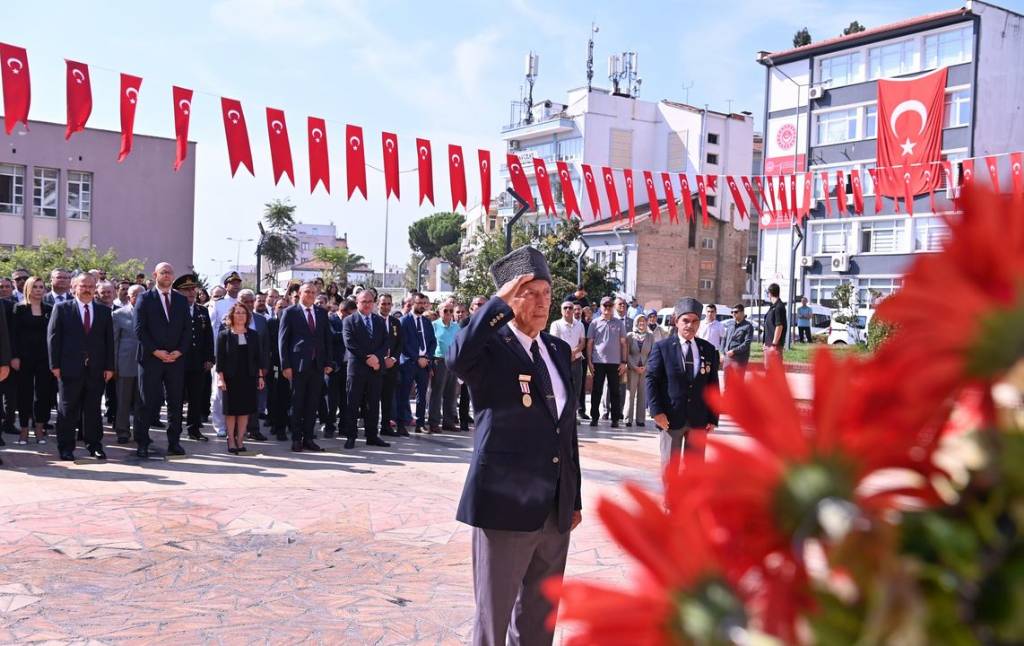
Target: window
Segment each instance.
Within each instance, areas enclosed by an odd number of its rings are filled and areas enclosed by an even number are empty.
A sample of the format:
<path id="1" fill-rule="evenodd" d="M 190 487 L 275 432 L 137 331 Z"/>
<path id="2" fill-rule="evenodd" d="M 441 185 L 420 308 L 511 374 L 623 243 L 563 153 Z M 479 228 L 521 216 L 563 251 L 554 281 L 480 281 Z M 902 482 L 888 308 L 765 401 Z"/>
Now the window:
<path id="1" fill-rule="evenodd" d="M 857 131 L 858 111 L 855 107 L 850 109 L 838 110 L 815 114 L 815 123 L 816 145 L 824 145 L 840 143 L 857 139 Z"/>
<path id="2" fill-rule="evenodd" d="M 718 155 L 713 153 L 708 153 L 706 156 L 706 160 L 707 164 L 718 165 Z"/>
<path id="3" fill-rule="evenodd" d="M 0 164 L 0 213 L 20 215 L 23 213 L 24 187 L 24 167 L 10 164 Z"/>
<path id="4" fill-rule="evenodd" d="M 832 292 L 842 281 L 837 278 L 808 278 L 808 297 L 811 302 L 828 307 L 833 307 L 836 303 Z"/>
<path id="5" fill-rule="evenodd" d="M 971 94 L 969 88 L 946 93 L 945 97 L 944 112 L 944 121 L 943 128 L 949 128 L 965 126 L 970 125 L 971 113 Z"/>
<path id="6" fill-rule="evenodd" d="M 301 251 L 308 251 L 310 247 L 308 242 L 301 242 L 300 247 Z"/>
<path id="7" fill-rule="evenodd" d="M 67 204 L 66 215 L 68 219 L 89 220 L 91 216 L 92 172 L 68 171 L 67 176 Z"/>
<path id="8" fill-rule="evenodd" d="M 914 251 L 925 252 L 941 251 L 942 246 L 949 237 L 949 230 L 942 218 L 936 217 L 925 217 L 921 218 L 914 218 Z"/>
<path id="9" fill-rule="evenodd" d="M 711 290 L 713 287 L 713 281 L 710 279 L 699 279 L 699 290 Z"/>
<path id="10" fill-rule="evenodd" d="M 322 248 L 324 247 L 324 243 L 320 242 L 317 242 L 316 244 L 316 248 Z"/>
<path id="11" fill-rule="evenodd" d="M 916 49 L 911 39 L 882 46 L 870 48 L 868 52 L 868 79 L 875 79 L 893 77 L 909 73 L 918 70 L 915 60 Z"/>
<path id="12" fill-rule="evenodd" d="M 860 253 L 898 253 L 902 251 L 904 246 L 905 226 L 903 220 L 892 220 L 866 221 L 861 223 L 861 238 Z"/>
<path id="13" fill-rule="evenodd" d="M 856 295 L 857 303 L 871 307 L 876 306 L 881 300 L 897 291 L 902 285 L 902 279 L 897 277 L 895 278 L 866 278 L 862 277 L 857 281 Z M 862 323 L 860 327 L 865 327 Z"/>
<path id="14" fill-rule="evenodd" d="M 57 217 L 58 213 L 57 201 L 58 197 L 59 170 L 55 169 L 42 168 L 36 167 L 34 171 L 33 200 L 33 212 L 34 216 L 51 217 Z"/>
<path id="15" fill-rule="evenodd" d="M 719 142 L 719 135 L 716 133 L 710 133 L 710 131 L 707 135 L 707 143 L 710 144 L 717 145 Z"/>
<path id="16" fill-rule="evenodd" d="M 815 200 L 823 200 L 827 197 L 834 199 L 836 189 L 837 171 L 843 171 L 847 187 L 848 203 L 852 204 L 853 200 L 852 181 L 852 170 L 857 169 L 861 184 L 862 193 L 865 197 L 874 195 L 874 186 L 866 165 L 874 162 L 860 162 L 848 165 L 812 168 L 813 195 Z M 829 195 L 825 195 L 821 178 L 821 172 L 828 172 Z"/>
<path id="17" fill-rule="evenodd" d="M 562 140 L 557 143 L 557 160 L 567 160 L 578 159 L 582 157 L 583 149 L 583 141 L 582 137 L 573 137 L 573 138 Z"/>
<path id="18" fill-rule="evenodd" d="M 958 29 L 946 31 L 924 37 L 924 67 L 929 68 L 935 68 L 967 62 L 971 59 L 972 36 L 970 27 L 963 27 Z"/>
<path id="19" fill-rule="evenodd" d="M 845 222 L 840 223 L 834 222 L 823 222 L 821 223 L 812 223 L 811 239 L 813 255 L 822 255 L 842 252 L 847 250 L 847 240 L 852 232 L 852 224 Z"/>
<path id="20" fill-rule="evenodd" d="M 871 105 L 864 108 L 863 133 L 862 138 L 873 138 L 877 137 L 877 105 Z"/>
<path id="21" fill-rule="evenodd" d="M 633 131 L 626 130 L 611 128 L 610 133 L 609 166 L 616 168 L 632 168 Z"/>
<path id="22" fill-rule="evenodd" d="M 699 264 L 699 270 L 702 272 L 714 272 L 714 260 L 702 260 Z"/>
<path id="23" fill-rule="evenodd" d="M 706 200 L 707 198 L 707 204 L 709 208 L 711 207 L 715 207 L 717 202 L 717 197 L 713 195 L 707 195 Z"/>
<path id="24" fill-rule="evenodd" d="M 820 60 L 819 65 L 819 78 L 821 83 L 833 86 L 850 84 L 861 80 L 858 72 L 860 52 L 852 52 Z"/>
<path id="25" fill-rule="evenodd" d="M 701 239 L 701 249 L 709 250 L 713 250 L 715 247 L 715 239 L 713 238 L 705 237 Z"/>

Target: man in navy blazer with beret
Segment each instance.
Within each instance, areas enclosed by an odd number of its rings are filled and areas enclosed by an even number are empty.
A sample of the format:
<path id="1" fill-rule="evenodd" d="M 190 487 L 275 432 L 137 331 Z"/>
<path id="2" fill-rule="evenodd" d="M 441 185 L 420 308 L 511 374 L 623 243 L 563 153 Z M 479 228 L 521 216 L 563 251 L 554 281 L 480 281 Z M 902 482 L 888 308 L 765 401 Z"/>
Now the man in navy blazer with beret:
<path id="1" fill-rule="evenodd" d="M 551 300 L 551 278 L 545 259 L 535 248 L 523 247 L 496 262 L 491 271 L 496 285 L 500 285 L 497 295 L 479 308 L 448 350 L 446 364 L 469 385 L 477 425 L 474 436 L 474 451 L 458 509 L 457 519 L 474 527 L 472 538 L 476 609 L 473 644 L 550 644 L 554 636 L 544 621 L 554 609 L 539 590 L 544 579 L 564 573 L 571 530 L 581 522 L 581 482 L 574 397 L 571 386 L 571 350 L 567 343 L 545 332 Z"/>
<path id="2" fill-rule="evenodd" d="M 314 304 L 318 289 L 314 283 L 307 282 L 300 287 L 298 303 L 287 308 L 282 315 L 278 336 L 282 376 L 290 382 L 292 413 L 290 422 L 292 435 L 292 450 L 296 452 L 324 450 L 314 442 L 314 419 L 322 396 L 325 375 L 330 375 L 334 368 L 332 334 L 326 311 Z"/>

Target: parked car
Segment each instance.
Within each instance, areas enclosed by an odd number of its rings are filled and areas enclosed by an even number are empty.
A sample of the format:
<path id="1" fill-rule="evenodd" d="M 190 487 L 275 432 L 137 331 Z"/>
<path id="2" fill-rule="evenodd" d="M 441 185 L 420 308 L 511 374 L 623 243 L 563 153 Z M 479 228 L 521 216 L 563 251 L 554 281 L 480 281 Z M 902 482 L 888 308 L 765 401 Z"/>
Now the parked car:
<path id="1" fill-rule="evenodd" d="M 867 327 L 873 313 L 873 311 L 869 311 L 865 313 L 856 315 L 854 321 L 847 323 L 842 323 L 835 320 L 835 317 L 839 314 L 834 314 L 828 329 L 827 343 L 830 345 L 851 345 L 867 342 Z"/>

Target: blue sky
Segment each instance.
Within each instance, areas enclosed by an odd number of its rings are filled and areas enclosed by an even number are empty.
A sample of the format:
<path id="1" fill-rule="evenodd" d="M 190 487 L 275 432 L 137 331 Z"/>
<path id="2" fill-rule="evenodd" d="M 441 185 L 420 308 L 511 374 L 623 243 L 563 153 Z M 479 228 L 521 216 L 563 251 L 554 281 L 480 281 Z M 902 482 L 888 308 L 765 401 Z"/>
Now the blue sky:
<path id="1" fill-rule="evenodd" d="M 342 135 L 345 122 L 364 126 L 370 164 L 380 165 L 380 131 L 389 130 L 399 134 L 401 169 L 415 168 L 414 137 L 427 137 L 434 143 L 436 209 L 416 206 L 416 172 L 403 174 L 403 200 L 390 206 L 388 264 L 404 264 L 408 256 L 406 227 L 415 219 L 450 206 L 443 146 L 460 143 L 468 152 L 481 146 L 503 155 L 498 131 L 508 118 L 510 101 L 519 96 L 524 56 L 531 49 L 541 56 L 535 98 L 564 99 L 566 89 L 585 84 L 586 43 L 591 21 L 596 22 L 595 85 L 606 86 L 606 56 L 620 51 L 637 50 L 643 82 L 641 98 L 684 100 L 683 84 L 690 85 L 689 102 L 753 112 L 761 129 L 764 72 L 754 61 L 756 51 L 787 49 L 796 30 L 807 25 L 816 41 L 837 34 L 853 19 L 874 26 L 926 13 L 959 7 L 962 3 L 880 0 L 841 3 L 822 0 L 737 0 L 727 3 L 661 2 L 410 2 L 326 0 L 226 0 L 161 3 L 127 2 L 6 2 L 0 40 L 28 49 L 33 87 L 31 118 L 64 122 L 64 57 L 90 63 L 95 107 L 89 125 L 118 130 L 117 71 L 144 77 L 135 132 L 173 137 L 170 85 L 195 88 L 190 138 L 198 142 L 194 258 L 198 271 L 211 275 L 234 265 L 237 246 L 224 238 L 252 238 L 265 201 L 290 198 L 301 222 L 334 222 L 356 251 L 381 268 L 385 250 L 383 184 L 381 175 L 369 170 L 369 199 L 346 200 Z M 218 96 L 241 99 L 246 112 L 257 175 L 230 177 Z M 307 115 L 326 117 L 332 152 L 332 194 L 309 194 L 304 121 Z M 264 116 L 265 106 L 286 110 L 298 185 L 273 185 Z M 1024 13 L 1024 0 L 1009 0 L 998 4 Z M 242 264 L 254 262 L 252 245 L 242 246 Z M 473 174 L 468 181 L 471 202 L 480 198 Z"/>

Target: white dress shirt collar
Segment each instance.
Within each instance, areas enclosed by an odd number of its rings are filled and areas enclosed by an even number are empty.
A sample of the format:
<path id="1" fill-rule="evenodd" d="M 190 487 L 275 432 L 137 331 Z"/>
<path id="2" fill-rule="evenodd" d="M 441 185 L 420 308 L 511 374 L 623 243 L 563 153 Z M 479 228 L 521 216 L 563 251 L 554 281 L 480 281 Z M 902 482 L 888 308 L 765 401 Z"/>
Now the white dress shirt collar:
<path id="1" fill-rule="evenodd" d="M 567 392 L 563 381 L 546 345 L 540 337 L 539 332 L 536 336 L 531 337 L 519 329 L 513 320 L 508 323 L 508 327 L 512 330 L 519 342 L 523 347 L 528 357 L 532 360 L 532 346 L 535 340 L 538 346 L 540 355 L 546 366 L 551 381 L 557 412 L 561 415 L 567 403 Z"/>

